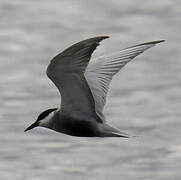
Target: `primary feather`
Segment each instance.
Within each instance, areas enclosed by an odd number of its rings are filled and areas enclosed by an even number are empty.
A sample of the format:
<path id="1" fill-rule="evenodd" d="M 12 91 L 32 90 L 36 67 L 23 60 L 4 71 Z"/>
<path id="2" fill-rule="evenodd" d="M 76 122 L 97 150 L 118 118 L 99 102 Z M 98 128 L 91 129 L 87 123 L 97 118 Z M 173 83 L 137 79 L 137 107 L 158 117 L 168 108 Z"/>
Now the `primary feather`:
<path id="1" fill-rule="evenodd" d="M 140 44 L 126 48 L 120 51 L 107 56 L 102 56 L 97 58 L 90 62 L 85 72 L 85 76 L 91 90 L 95 103 L 96 112 L 102 120 L 103 118 L 104 120 L 103 109 L 106 102 L 106 98 L 108 91 L 110 82 L 115 74 L 130 61 L 137 56 L 142 53 L 146 50 L 152 47 L 158 43 L 162 42 L 165 40 L 161 40 L 159 41 L 154 41 L 141 44 Z"/>

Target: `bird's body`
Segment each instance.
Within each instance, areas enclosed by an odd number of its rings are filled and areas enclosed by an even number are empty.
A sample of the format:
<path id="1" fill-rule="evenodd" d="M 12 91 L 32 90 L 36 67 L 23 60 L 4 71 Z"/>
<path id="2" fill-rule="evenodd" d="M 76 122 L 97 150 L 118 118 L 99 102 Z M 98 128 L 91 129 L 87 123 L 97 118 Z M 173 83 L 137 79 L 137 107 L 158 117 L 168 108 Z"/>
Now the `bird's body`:
<path id="1" fill-rule="evenodd" d="M 61 110 L 56 109 L 48 115 L 48 117 L 42 121 L 39 122 L 39 126 L 49 128 L 55 131 L 73 136 L 84 137 L 126 137 L 129 136 L 125 134 L 105 123 L 96 115 L 91 117 L 87 116 L 77 116 L 75 112 L 75 114 L 69 114 Z"/>
<path id="2" fill-rule="evenodd" d="M 53 58 L 50 63 L 47 69 L 47 75 L 54 83 L 58 89 L 61 95 L 61 105 L 59 109 L 55 108 L 49 109 L 40 114 L 37 120 L 24 131 L 26 131 L 38 126 L 46 127 L 55 131 L 73 136 L 86 137 L 129 137 L 128 135 L 109 125 L 107 123 L 103 114 L 103 109 L 106 102 L 106 97 L 111 80 L 114 75 L 126 64 L 135 57 L 147 49 L 164 40 L 154 41 L 130 47 L 112 55 L 96 59 L 92 65 L 89 61 L 93 52 L 99 44 L 100 41 L 109 37 L 105 36 L 101 36 L 82 41 L 68 48 Z"/>
<path id="3" fill-rule="evenodd" d="M 96 122 L 96 117 L 83 117 L 85 116 L 80 117 L 73 114 L 69 114 L 60 110 L 60 111 L 55 112 L 52 121 L 53 119 L 54 124 L 52 129 L 58 132 L 59 132 L 74 136 L 80 136 L 80 137 L 84 136 L 88 137 L 99 136 L 99 124 L 102 124 Z"/>

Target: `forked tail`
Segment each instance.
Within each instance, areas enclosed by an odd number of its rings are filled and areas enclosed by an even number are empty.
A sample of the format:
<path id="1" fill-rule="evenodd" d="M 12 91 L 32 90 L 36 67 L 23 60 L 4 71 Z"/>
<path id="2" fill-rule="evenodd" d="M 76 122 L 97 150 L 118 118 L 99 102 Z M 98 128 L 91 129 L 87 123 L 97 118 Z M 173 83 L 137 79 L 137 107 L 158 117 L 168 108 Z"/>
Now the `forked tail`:
<path id="1" fill-rule="evenodd" d="M 107 124 L 104 124 L 104 137 L 119 137 L 128 138 L 133 137 L 135 136 L 131 136 L 126 133 L 122 132 L 118 129 Z"/>

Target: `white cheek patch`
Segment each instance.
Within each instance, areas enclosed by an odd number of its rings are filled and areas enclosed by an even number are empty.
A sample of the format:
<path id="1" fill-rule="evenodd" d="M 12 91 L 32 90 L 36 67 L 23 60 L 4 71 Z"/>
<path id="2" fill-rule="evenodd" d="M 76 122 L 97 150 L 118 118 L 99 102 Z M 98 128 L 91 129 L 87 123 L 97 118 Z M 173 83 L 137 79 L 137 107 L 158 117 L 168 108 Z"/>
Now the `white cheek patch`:
<path id="1" fill-rule="evenodd" d="M 51 124 L 52 120 L 53 115 L 54 117 L 54 112 L 51 112 L 48 116 L 43 119 L 39 121 L 39 126 L 46 127 L 51 127 L 51 126 L 52 122 Z"/>

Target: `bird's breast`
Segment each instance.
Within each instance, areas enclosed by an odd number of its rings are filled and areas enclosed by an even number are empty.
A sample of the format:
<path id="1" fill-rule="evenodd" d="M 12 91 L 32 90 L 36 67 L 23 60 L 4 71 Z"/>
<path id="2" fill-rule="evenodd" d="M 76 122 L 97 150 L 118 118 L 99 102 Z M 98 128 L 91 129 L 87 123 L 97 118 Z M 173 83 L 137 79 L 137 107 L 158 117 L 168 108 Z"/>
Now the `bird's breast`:
<path id="1" fill-rule="evenodd" d="M 62 133 L 74 136 L 85 137 L 93 137 L 98 136 L 99 132 L 98 130 L 98 126 L 96 121 L 80 119 L 76 119 L 71 117 L 63 117 L 65 118 L 61 118 L 61 120 L 57 123 L 56 124 L 54 129 L 59 132 L 63 132 Z"/>

